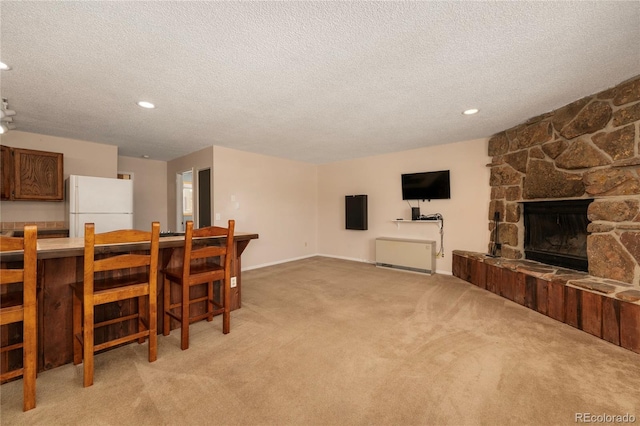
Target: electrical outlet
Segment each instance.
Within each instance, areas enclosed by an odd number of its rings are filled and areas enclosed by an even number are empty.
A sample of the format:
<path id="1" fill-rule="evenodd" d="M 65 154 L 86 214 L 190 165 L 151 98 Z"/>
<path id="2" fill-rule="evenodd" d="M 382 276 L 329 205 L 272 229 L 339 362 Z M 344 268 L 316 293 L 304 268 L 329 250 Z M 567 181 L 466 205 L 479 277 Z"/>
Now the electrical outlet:
<path id="1" fill-rule="evenodd" d="M 230 287 L 232 288 L 236 288 L 237 284 L 237 278 L 235 277 L 231 277 L 230 283 Z"/>

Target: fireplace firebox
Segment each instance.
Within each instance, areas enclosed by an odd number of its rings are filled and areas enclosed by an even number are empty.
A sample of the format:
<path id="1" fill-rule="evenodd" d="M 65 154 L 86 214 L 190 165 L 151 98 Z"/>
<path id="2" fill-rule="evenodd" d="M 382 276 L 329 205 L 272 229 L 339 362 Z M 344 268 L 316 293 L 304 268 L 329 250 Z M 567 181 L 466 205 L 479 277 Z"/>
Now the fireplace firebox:
<path id="1" fill-rule="evenodd" d="M 525 258 L 552 265 L 583 271 L 588 271 L 587 245 L 587 227 L 589 223 L 587 216 L 587 207 L 594 199 L 581 199 L 577 200 L 546 201 L 538 202 L 525 202 L 523 211 L 525 231 L 524 242 Z"/>

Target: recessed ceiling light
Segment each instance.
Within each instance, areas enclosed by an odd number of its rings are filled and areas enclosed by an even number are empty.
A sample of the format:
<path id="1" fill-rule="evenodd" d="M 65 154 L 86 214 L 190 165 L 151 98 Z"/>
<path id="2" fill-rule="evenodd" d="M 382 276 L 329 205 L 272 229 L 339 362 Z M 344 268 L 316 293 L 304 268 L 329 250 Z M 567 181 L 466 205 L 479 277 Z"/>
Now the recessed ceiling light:
<path id="1" fill-rule="evenodd" d="M 155 108 L 155 105 L 153 103 L 145 101 L 140 101 L 136 104 L 139 106 L 143 108 L 151 109 Z"/>
<path id="2" fill-rule="evenodd" d="M 466 115 L 472 115 L 477 113 L 480 111 L 477 109 L 470 109 L 463 111 L 463 114 Z"/>
<path id="3" fill-rule="evenodd" d="M 142 158 L 147 159 L 151 158 L 149 157 L 151 156 L 144 154 L 146 155 L 142 155 Z"/>
<path id="4" fill-rule="evenodd" d="M 3 62 L 0 62 L 0 70 L 4 71 L 9 70 L 11 70 L 11 67 Z"/>

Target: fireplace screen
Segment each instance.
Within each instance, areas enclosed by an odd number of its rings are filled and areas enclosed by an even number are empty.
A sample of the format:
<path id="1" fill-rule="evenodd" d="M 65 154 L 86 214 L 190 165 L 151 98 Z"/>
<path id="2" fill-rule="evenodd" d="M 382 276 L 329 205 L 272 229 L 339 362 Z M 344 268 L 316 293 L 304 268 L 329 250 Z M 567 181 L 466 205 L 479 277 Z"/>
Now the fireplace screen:
<path id="1" fill-rule="evenodd" d="M 587 246 L 587 227 L 589 222 L 587 216 L 587 208 L 593 199 L 570 200 L 537 202 L 524 203 L 525 249 L 525 255 L 527 259 L 539 261 L 544 263 L 582 271 L 588 271 Z"/>

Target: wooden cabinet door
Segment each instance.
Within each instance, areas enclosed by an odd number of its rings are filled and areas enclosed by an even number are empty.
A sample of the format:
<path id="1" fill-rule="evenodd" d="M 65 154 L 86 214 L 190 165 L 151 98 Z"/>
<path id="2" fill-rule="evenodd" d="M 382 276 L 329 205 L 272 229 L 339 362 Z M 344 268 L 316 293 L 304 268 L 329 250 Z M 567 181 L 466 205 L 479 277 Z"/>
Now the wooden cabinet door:
<path id="1" fill-rule="evenodd" d="M 11 189 L 12 167 L 11 148 L 3 145 L 4 146 L 0 146 L 1 151 L 0 152 L 1 181 L 0 182 L 0 199 L 5 200 L 9 200 L 11 197 Z"/>
<path id="2" fill-rule="evenodd" d="M 63 201 L 63 154 L 50 152 L 13 148 L 13 154 L 14 160 L 13 165 L 14 177 L 13 200 L 40 200 Z"/>

